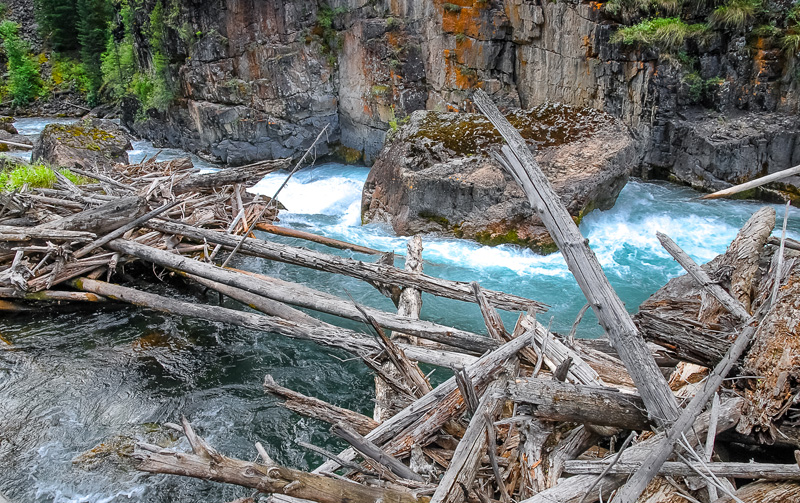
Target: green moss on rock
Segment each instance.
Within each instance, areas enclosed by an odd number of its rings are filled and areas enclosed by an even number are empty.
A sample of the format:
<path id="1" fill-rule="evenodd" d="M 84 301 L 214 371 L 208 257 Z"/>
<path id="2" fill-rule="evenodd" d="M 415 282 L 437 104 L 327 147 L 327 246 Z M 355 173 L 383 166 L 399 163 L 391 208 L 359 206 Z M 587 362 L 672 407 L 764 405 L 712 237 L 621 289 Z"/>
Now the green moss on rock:
<path id="1" fill-rule="evenodd" d="M 546 104 L 529 110 L 516 110 L 506 115 L 507 119 L 521 134 L 524 139 L 541 147 L 556 146 L 586 137 L 600 128 L 606 119 L 602 113 L 588 108 L 579 108 L 563 105 Z M 436 114 L 430 113 L 423 118 L 418 128 L 407 139 L 428 139 L 434 142 L 440 142 L 448 149 L 462 155 L 479 152 L 483 147 L 503 142 L 501 135 L 486 118 L 478 114 Z"/>

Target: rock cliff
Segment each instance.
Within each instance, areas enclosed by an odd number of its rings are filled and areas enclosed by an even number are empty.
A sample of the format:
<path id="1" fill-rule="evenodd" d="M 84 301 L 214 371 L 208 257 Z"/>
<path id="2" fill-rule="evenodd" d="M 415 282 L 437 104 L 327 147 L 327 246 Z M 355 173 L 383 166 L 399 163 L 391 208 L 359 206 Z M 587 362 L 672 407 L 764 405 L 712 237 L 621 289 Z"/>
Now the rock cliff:
<path id="1" fill-rule="evenodd" d="M 333 126 L 320 155 L 335 149 L 347 159 L 373 163 L 390 125 L 418 110 L 471 111 L 470 89 L 480 85 L 502 106 L 529 108 L 550 102 L 597 109 L 620 119 L 634 132 L 637 144 L 637 175 L 677 179 L 706 189 L 741 180 L 743 174 L 778 170 L 800 162 L 797 127 L 791 126 L 784 138 L 793 146 L 773 155 L 768 147 L 761 155 L 762 165 L 755 171 L 748 154 L 732 155 L 730 149 L 747 148 L 772 134 L 764 127 L 735 143 L 702 140 L 703 123 L 722 123 L 717 132 L 725 136 L 724 122 L 747 123 L 781 121 L 798 111 L 800 100 L 797 57 L 766 29 L 779 30 L 790 21 L 776 18 L 756 30 L 752 19 L 741 27 L 714 26 L 697 36 L 682 35 L 667 48 L 656 43 L 628 44 L 611 40 L 623 27 L 656 16 L 656 12 L 632 12 L 628 2 L 509 0 L 298 0 L 286 3 L 269 0 L 143 0 L 143 14 L 137 17 L 137 48 L 141 61 L 151 61 L 153 51 L 146 36 L 147 14 L 159 3 L 169 6 L 167 56 L 179 100 L 164 114 L 149 111 L 154 120 L 135 121 L 132 111 L 125 118 L 139 132 L 159 141 L 209 153 L 223 161 L 239 164 L 267 157 L 290 155 L 306 148 L 324 123 Z M 692 22 L 707 21 L 714 6 L 686 3 L 682 17 Z M 768 0 L 770 12 L 787 13 L 792 5 L 789 0 Z M 724 157 L 735 164 L 720 170 L 717 164 Z M 693 27 L 680 22 L 675 26 L 689 33 Z"/>
<path id="2" fill-rule="evenodd" d="M 504 142 L 491 124 L 479 114 L 416 111 L 412 115 L 409 123 L 392 135 L 372 168 L 365 184 L 362 202 L 363 222 L 382 221 L 390 223 L 396 233 L 441 232 L 491 245 L 510 243 L 529 247 L 539 252 L 555 252 L 555 245 L 519 187 L 490 154 Z M 515 110 L 507 116 L 530 144 L 537 146 L 537 160 L 572 216 L 578 221 L 592 209 L 610 209 L 628 179 L 635 156 L 634 142 L 624 126 L 608 114 L 562 105 L 545 105 L 529 110 Z"/>

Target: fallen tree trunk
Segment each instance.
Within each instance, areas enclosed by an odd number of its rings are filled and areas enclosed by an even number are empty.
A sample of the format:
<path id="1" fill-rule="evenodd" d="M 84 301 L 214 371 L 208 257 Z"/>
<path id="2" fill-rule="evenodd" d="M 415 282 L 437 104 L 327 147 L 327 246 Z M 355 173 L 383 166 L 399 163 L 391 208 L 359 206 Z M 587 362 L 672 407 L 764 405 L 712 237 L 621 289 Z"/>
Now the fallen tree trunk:
<path id="1" fill-rule="evenodd" d="M 341 328 L 333 330 L 324 326 L 307 326 L 276 318 L 215 306 L 195 304 L 176 300 L 150 293 L 86 278 L 81 278 L 70 283 L 75 288 L 97 294 L 111 299 L 118 300 L 166 313 L 226 323 L 255 330 L 270 332 L 289 337 L 313 341 L 325 346 L 338 348 L 363 357 L 369 357 L 381 351 L 376 343 L 362 334 Z"/>
<path id="2" fill-rule="evenodd" d="M 551 421 L 574 422 L 636 430 L 650 429 L 652 423 L 643 411 L 643 402 L 638 395 L 623 393 L 613 389 L 578 385 L 547 379 L 528 377 L 521 377 L 509 382 L 504 391 L 506 397 L 514 402 L 531 405 L 531 413 L 534 417 Z"/>
<path id="3" fill-rule="evenodd" d="M 715 199 L 730 196 L 744 191 L 753 189 L 771 182 L 780 180 L 790 176 L 800 174 L 800 165 L 798 165 L 754 180 L 737 185 L 709 194 L 701 196 L 700 199 Z"/>
<path id="4" fill-rule="evenodd" d="M 787 503 L 800 501 L 800 483 L 794 482 L 755 482 L 747 485 L 736 491 L 735 495 L 739 500 L 748 503 Z M 733 503 L 737 501 L 729 496 L 725 496 L 712 503 Z"/>
<path id="5" fill-rule="evenodd" d="M 658 425 L 668 425 L 677 419 L 679 413 L 677 403 L 666 381 L 657 366 L 636 326 L 603 272 L 599 262 L 540 168 L 530 149 L 518 132 L 499 111 L 485 92 L 477 90 L 474 96 L 475 103 L 497 129 L 509 144 L 502 149 L 505 155 L 504 166 L 511 172 L 563 255 L 568 266 L 636 385 L 650 414 Z"/>
<path id="6" fill-rule="evenodd" d="M 264 387 L 267 392 L 285 400 L 283 406 L 299 414 L 321 420 L 333 425 L 343 422 L 353 426 L 359 434 L 366 435 L 377 427 L 379 423 L 364 415 L 339 407 L 330 404 L 316 398 L 307 396 L 277 384 L 271 376 L 267 375 L 264 381 Z"/>
<path id="7" fill-rule="evenodd" d="M 461 503 L 466 499 L 467 493 L 473 487 L 473 483 L 483 455 L 486 449 L 496 449 L 496 445 L 487 445 L 487 428 L 494 428 L 492 420 L 502 406 L 499 392 L 502 387 L 502 382 L 495 381 L 485 393 L 475 411 L 464 435 L 456 448 L 449 466 L 442 477 L 436 490 L 429 503 Z M 503 482 L 498 480 L 498 485 Z"/>
<path id="8" fill-rule="evenodd" d="M 334 248 L 354 251 L 360 253 L 375 255 L 382 255 L 386 252 L 334 239 L 307 232 L 280 226 L 262 223 L 256 223 L 255 228 L 264 232 L 287 237 L 301 239 L 325 245 Z"/>
<path id="9" fill-rule="evenodd" d="M 248 292 L 296 306 L 304 307 L 354 320 L 361 321 L 362 316 L 358 309 L 351 303 L 329 294 L 325 294 L 304 286 L 253 273 L 247 274 L 233 270 L 223 269 L 204 263 L 130 241 L 117 239 L 109 243 L 107 247 L 113 250 L 135 256 L 141 259 L 161 266 L 201 277 L 244 290 Z M 490 339 L 474 334 L 424 321 L 405 318 L 376 309 L 364 308 L 381 326 L 394 330 L 402 330 L 403 332 L 479 353 L 496 346 Z"/>
<path id="10" fill-rule="evenodd" d="M 303 472 L 278 465 L 271 461 L 264 465 L 226 457 L 211 449 L 202 438 L 198 437 L 184 420 L 184 429 L 194 453 L 179 453 L 148 444 L 137 444 L 137 450 L 133 456 L 141 462 L 137 467 L 141 471 L 185 476 L 237 485 L 254 489 L 264 493 L 283 494 L 321 503 L 373 503 L 380 501 L 387 503 L 422 503 L 428 499 L 417 498 L 412 492 L 387 488 L 371 487 L 349 481 Z"/>
<path id="11" fill-rule="evenodd" d="M 710 462 L 703 465 L 698 463 L 690 466 L 683 462 L 665 462 L 657 474 L 661 475 L 687 477 L 697 476 L 698 472 L 706 474 L 712 474 L 717 477 L 730 477 L 744 479 L 784 480 L 800 480 L 800 467 L 796 464 L 743 463 L 727 462 Z M 566 461 L 564 472 L 571 474 L 599 474 L 608 468 L 606 473 L 614 475 L 632 474 L 638 470 L 641 465 L 634 463 L 618 463 L 609 468 L 609 462 L 603 461 L 581 460 Z"/>
<path id="12" fill-rule="evenodd" d="M 143 215 L 146 210 L 146 204 L 143 198 L 134 196 L 112 200 L 94 208 L 88 209 L 60 219 L 39 225 L 37 229 L 53 229 L 79 231 L 86 231 L 101 235 L 108 233 L 130 222 Z"/>
<path id="13" fill-rule="evenodd" d="M 344 275 L 371 282 L 396 285 L 402 287 L 409 286 L 434 295 L 469 302 L 476 302 L 469 283 L 441 279 L 421 274 L 412 273 L 389 265 L 373 264 L 327 254 L 311 250 L 246 237 L 242 243 L 240 251 L 247 254 L 331 273 Z M 169 234 L 178 235 L 200 242 L 204 241 L 233 249 L 242 238 L 215 231 L 198 228 L 180 223 L 154 220 L 149 223 L 147 227 Z M 539 312 L 545 311 L 546 306 L 540 302 L 501 292 L 484 290 L 485 295 L 496 308 L 514 311 L 526 311 L 531 308 Z"/>
<path id="14" fill-rule="evenodd" d="M 591 492 L 587 493 L 598 478 L 594 475 L 578 475 L 567 479 L 550 489 L 544 491 L 520 503 L 593 503 L 599 500 L 601 495 L 605 497 L 625 482 L 626 477 L 622 475 L 609 475 L 598 481 Z M 653 448 L 665 438 L 665 433 L 660 433 L 650 438 L 630 447 L 622 453 L 619 462 L 641 464 L 650 456 Z M 741 417 L 742 400 L 737 398 L 726 401 L 722 404 L 717 425 L 718 433 L 734 427 Z M 702 413 L 687 434 L 690 441 L 694 442 L 707 431 L 710 417 L 709 413 Z"/>
<path id="15" fill-rule="evenodd" d="M 265 175 L 278 170 L 287 168 L 290 163 L 290 159 L 279 159 L 263 161 L 244 166 L 229 168 L 211 173 L 195 174 L 180 182 L 173 186 L 172 191 L 175 194 L 216 187 L 257 181 L 264 177 Z"/>

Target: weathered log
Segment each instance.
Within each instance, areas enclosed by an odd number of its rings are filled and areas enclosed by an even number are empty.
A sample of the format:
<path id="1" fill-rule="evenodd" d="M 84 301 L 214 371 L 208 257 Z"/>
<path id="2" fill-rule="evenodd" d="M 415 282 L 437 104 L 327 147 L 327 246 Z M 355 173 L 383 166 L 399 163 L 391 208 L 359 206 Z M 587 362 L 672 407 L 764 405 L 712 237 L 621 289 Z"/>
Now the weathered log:
<path id="1" fill-rule="evenodd" d="M 61 219 L 39 225 L 39 229 L 53 229 L 86 231 L 101 235 L 112 231 L 144 214 L 146 207 L 145 199 L 135 196 L 112 200 L 94 208 L 83 211 Z"/>
<path id="2" fill-rule="evenodd" d="M 786 238 L 784 245 L 787 249 L 791 249 L 793 250 L 800 251 L 800 242 L 794 240 L 790 238 Z M 782 240 L 774 236 L 770 236 L 768 239 L 767 244 L 775 246 L 780 246 Z"/>
<path id="3" fill-rule="evenodd" d="M 14 142 L 6 140 L 0 140 L 0 144 L 8 145 L 11 146 L 19 148 L 25 150 L 32 150 L 34 147 L 31 145 Z"/>
<path id="4" fill-rule="evenodd" d="M 316 398 L 307 396 L 279 385 L 270 375 L 266 375 L 263 383 L 265 391 L 285 400 L 283 406 L 299 414 L 317 419 L 334 425 L 341 421 L 353 426 L 361 435 L 366 435 L 377 427 L 379 423 L 366 416 L 347 409 L 335 406 Z"/>
<path id="5" fill-rule="evenodd" d="M 651 416 L 658 425 L 670 425 L 679 415 L 677 403 L 641 336 L 622 302 L 608 281 L 597 259 L 540 168 L 528 146 L 518 132 L 499 111 L 485 92 L 478 90 L 474 94 L 475 103 L 508 142 L 503 148 L 506 160 L 505 164 L 511 171 L 564 257 L 569 268 L 614 346 L 637 387 Z"/>
<path id="6" fill-rule="evenodd" d="M 252 293 L 293 305 L 312 309 L 360 321 L 362 315 L 354 305 L 332 295 L 319 292 L 304 286 L 271 278 L 261 275 L 249 274 L 221 268 L 130 241 L 118 239 L 106 244 L 107 248 L 134 256 L 143 260 L 168 268 L 184 272 L 241 289 Z M 494 346 L 489 338 L 424 321 L 401 317 L 375 309 L 365 308 L 365 311 L 384 327 L 409 333 L 443 343 L 477 352 L 482 352 Z"/>
<path id="7" fill-rule="evenodd" d="M 287 168 L 290 162 L 290 159 L 279 159 L 262 161 L 241 167 L 229 168 L 211 173 L 197 174 L 192 175 L 173 186 L 172 191 L 175 195 L 196 190 L 257 181 L 272 172 Z"/>
<path id="8" fill-rule="evenodd" d="M 735 494 L 739 501 L 747 503 L 792 503 L 800 501 L 800 483 L 794 482 L 762 482 L 758 481 L 744 486 L 738 490 Z M 725 496 L 712 503 L 733 503 L 737 501 L 729 496 Z"/>
<path id="9" fill-rule="evenodd" d="M 414 389 L 418 390 L 416 397 L 428 392 L 432 389 L 419 368 L 408 359 L 403 351 L 395 351 L 394 344 L 391 340 L 387 340 L 380 327 L 373 323 L 376 331 L 383 342 L 387 354 L 392 361 L 384 366 L 388 372 L 405 378 L 405 382 Z M 374 410 L 374 418 L 378 421 L 382 421 L 407 405 L 400 397 L 392 392 L 379 376 L 375 376 L 376 399 Z M 418 319 L 422 306 L 421 293 L 417 289 L 406 287 L 402 291 L 399 297 L 397 315 Z M 423 268 L 422 253 L 422 242 L 421 237 L 417 235 L 408 240 L 405 270 L 414 273 L 421 273 Z M 405 334 L 395 331 L 392 335 L 393 339 L 414 341 Z"/>
<path id="10" fill-rule="evenodd" d="M 258 230 L 269 233 L 286 237 L 301 239 L 325 245 L 334 248 L 354 251 L 360 253 L 375 255 L 381 255 L 386 252 L 343 241 L 334 239 L 303 231 L 280 226 L 262 223 L 257 223 L 254 227 Z"/>
<path id="11" fill-rule="evenodd" d="M 329 347 L 339 348 L 359 356 L 368 357 L 380 351 L 376 343 L 362 334 L 345 329 L 332 330 L 323 326 L 306 326 L 282 319 L 214 306 L 189 303 L 146 292 L 86 278 L 82 278 L 69 283 L 77 289 L 89 292 L 166 313 L 228 323 L 250 329 L 275 333 L 289 337 L 313 341 Z"/>
<path id="12" fill-rule="evenodd" d="M 755 334 L 753 344 L 742 363 L 747 375 L 762 377 L 748 380 L 745 392 L 746 404 L 742 422 L 737 427 L 737 431 L 747 434 L 752 431 L 770 441 L 774 441 L 776 436 L 774 422 L 784 414 L 789 404 L 793 402 L 800 386 L 800 319 L 800 265 L 795 264 L 791 270 L 788 280 L 779 290 L 779 295 L 764 318 Z"/>
<path id="13" fill-rule="evenodd" d="M 729 462 L 709 462 L 704 465 L 698 463 L 690 466 L 683 462 L 665 462 L 659 471 L 659 475 L 686 477 L 696 476 L 700 472 L 706 474 L 712 474 L 718 477 L 730 477 L 744 479 L 784 480 L 800 480 L 800 467 L 796 464 L 743 463 Z M 566 462 L 564 472 L 575 475 L 586 474 L 598 474 L 608 467 L 608 463 L 604 461 L 584 460 L 572 460 Z M 616 464 L 608 470 L 608 474 L 631 474 L 637 471 L 641 465 L 634 463 L 623 463 Z"/>
<path id="14" fill-rule="evenodd" d="M 366 437 L 380 446 L 396 438 L 404 442 L 413 443 L 412 438 L 422 438 L 422 434 L 416 437 L 415 432 L 436 431 L 446 422 L 454 417 L 459 410 L 458 403 L 462 401 L 455 381 L 455 377 L 451 377 L 433 390 L 381 424 Z M 501 369 L 508 359 L 514 356 L 523 347 L 530 344 L 533 337 L 532 333 L 527 333 L 503 345 L 494 351 L 483 356 L 476 362 L 465 369 L 475 386 L 485 386 L 487 381 Z M 335 470 L 339 465 L 330 461 L 317 468 L 314 472 Z M 350 449 L 339 454 L 343 459 L 352 460 L 356 452 Z M 402 447 L 394 450 L 395 453 L 402 451 Z M 451 406 L 452 401 L 456 401 L 456 407 Z"/>
<path id="15" fill-rule="evenodd" d="M 179 475 L 248 487 L 265 493 L 284 494 L 320 503 L 374 503 L 379 500 L 388 503 L 423 503 L 412 492 L 395 489 L 370 487 L 353 482 L 308 473 L 274 464 L 264 465 L 226 457 L 209 448 L 204 440 L 194 434 L 184 421 L 184 429 L 195 454 L 174 452 L 155 446 L 139 443 L 133 457 L 140 461 L 137 469 L 148 472 Z"/>
<path id="16" fill-rule="evenodd" d="M 374 466 L 375 463 L 385 466 L 396 475 L 403 478 L 419 482 L 423 482 L 423 478 L 408 467 L 381 449 L 369 440 L 362 436 L 347 424 L 343 422 L 339 422 L 331 428 L 331 432 L 343 439 L 347 442 L 363 456 Z"/>
<path id="17" fill-rule="evenodd" d="M 332 273 L 341 274 L 366 281 L 397 285 L 403 287 L 409 286 L 434 295 L 469 302 L 475 302 L 474 296 L 468 283 L 436 278 L 423 274 L 410 273 L 392 266 L 368 263 L 327 254 L 321 252 L 250 238 L 246 238 L 242 243 L 241 249 L 242 253 Z M 180 235 L 192 240 L 217 244 L 233 249 L 241 238 L 215 231 L 197 228 L 184 224 L 159 220 L 152 220 L 147 227 L 169 234 Z M 494 306 L 501 309 L 527 311 L 530 307 L 540 312 L 545 310 L 546 306 L 539 302 L 514 295 L 485 289 L 484 293 Z"/>
<path id="18" fill-rule="evenodd" d="M 106 302 L 109 300 L 102 296 L 91 293 L 81 292 L 72 292 L 52 290 L 46 290 L 35 292 L 25 292 L 12 288 L 0 288 L 0 298 L 25 300 L 34 301 L 59 301 L 96 302 Z"/>
<path id="19" fill-rule="evenodd" d="M 531 405 L 530 414 L 534 417 L 551 421 L 574 422 L 636 430 L 649 429 L 652 424 L 643 411 L 643 402 L 638 395 L 623 393 L 615 389 L 571 384 L 548 379 L 520 377 L 509 382 L 503 393 L 508 399 L 518 403 Z"/>
<path id="20" fill-rule="evenodd" d="M 726 354 L 711 373 L 675 422 L 669 427 L 666 435 L 643 465 L 617 493 L 612 501 L 616 503 L 634 503 L 657 473 L 660 467 L 671 455 L 676 444 L 702 411 L 730 371 L 750 344 L 761 325 L 755 326 L 755 319 L 747 320 L 746 325 L 731 346 Z M 710 289 L 724 307 L 737 310 L 737 316 L 745 316 L 747 313 L 742 305 L 722 288 Z M 684 253 L 683 260 L 692 270 L 696 271 L 700 268 Z M 680 249 L 672 242 L 673 251 L 677 253 Z M 708 278 L 699 278 L 699 282 Z"/>
<path id="21" fill-rule="evenodd" d="M 766 206 L 760 209 L 753 214 L 744 225 L 727 249 L 717 270 L 721 272 L 724 279 L 729 275 L 731 296 L 740 301 L 748 312 L 752 312 L 751 303 L 751 292 L 755 289 L 754 284 L 755 278 L 759 268 L 759 258 L 770 235 L 775 226 L 776 214 L 774 208 Z"/>
<path id="22" fill-rule="evenodd" d="M 589 494 L 585 493 L 598 478 L 594 475 L 579 475 L 567 479 L 552 488 L 539 493 L 520 503 L 577 503 L 581 500 L 585 503 L 592 503 L 597 502 L 601 494 L 605 498 L 626 480 L 626 476 L 607 476 L 598 482 L 593 491 Z M 665 433 L 660 433 L 648 439 L 630 447 L 622 453 L 620 462 L 640 464 L 651 455 L 652 448 L 664 439 Z M 740 418 L 742 403 L 742 399 L 736 398 L 722 402 L 717 429 L 718 433 L 734 427 Z M 696 442 L 697 438 L 706 432 L 709 422 L 709 413 L 704 413 L 698 417 L 693 426 L 687 434 L 690 442 Z"/>
<path id="23" fill-rule="evenodd" d="M 292 308 L 286 304 L 233 287 L 198 276 L 180 272 L 179 274 L 185 277 L 189 280 L 197 283 L 202 286 L 213 290 L 240 302 L 245 305 L 268 315 L 311 326 L 318 326 L 325 325 L 325 323 L 299 310 Z"/>
<path id="24" fill-rule="evenodd" d="M 739 299 L 735 299 L 716 282 L 712 280 L 704 270 L 689 257 L 670 237 L 663 233 L 657 232 L 657 237 L 664 248 L 687 272 L 698 284 L 710 294 L 729 312 L 733 314 L 738 318 L 740 322 L 744 322 L 749 319 L 750 315 Z"/>
<path id="25" fill-rule="evenodd" d="M 713 199 L 725 197 L 756 188 L 765 184 L 783 179 L 800 173 L 800 165 L 798 165 L 754 180 L 740 184 L 709 194 L 701 196 L 700 199 Z"/>
<path id="26" fill-rule="evenodd" d="M 95 234 L 91 232 L 70 230 L 52 229 L 37 227 L 21 227 L 4 225 L 0 225 L 0 241 L 22 242 L 35 240 L 39 240 L 87 242 L 96 238 Z"/>
<path id="27" fill-rule="evenodd" d="M 503 385 L 502 381 L 496 381 L 488 389 L 482 398 L 471 420 L 463 437 L 459 442 L 448 467 L 431 499 L 431 503 L 462 503 L 466 498 L 466 492 L 471 489 L 484 452 L 487 448 L 487 428 L 494 428 L 492 421 L 487 421 L 487 417 L 492 418 L 496 415 L 502 406 L 502 400 L 498 398 Z M 488 449 L 496 449 L 496 445 L 488 445 Z M 502 480 L 497 480 L 497 484 L 502 484 Z"/>

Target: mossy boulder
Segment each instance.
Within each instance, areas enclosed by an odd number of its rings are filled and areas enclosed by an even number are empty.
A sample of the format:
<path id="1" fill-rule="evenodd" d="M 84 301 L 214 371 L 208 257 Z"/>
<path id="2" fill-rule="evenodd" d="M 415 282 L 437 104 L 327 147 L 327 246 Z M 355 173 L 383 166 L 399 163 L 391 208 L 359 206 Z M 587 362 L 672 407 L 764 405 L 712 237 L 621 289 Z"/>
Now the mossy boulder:
<path id="1" fill-rule="evenodd" d="M 421 232 L 436 232 L 471 239 L 490 246 L 508 243 L 528 247 L 540 253 L 551 253 L 558 250 L 519 187 L 489 153 L 504 144 L 502 138 L 482 115 L 474 114 L 419 111 L 412 114 L 409 122 L 391 135 L 370 171 L 362 196 L 362 222 L 382 221 L 390 223 L 397 234 L 408 235 Z M 635 158 L 633 139 L 621 123 L 605 113 L 550 103 L 531 110 L 514 110 L 506 115 L 531 146 L 537 146 L 536 159 L 577 223 L 591 210 L 612 208 L 620 191 L 627 181 Z"/>
<path id="2" fill-rule="evenodd" d="M 15 135 L 19 134 L 18 131 L 13 124 L 14 122 L 14 118 L 9 116 L 0 116 L 0 130 L 4 131 L 11 134 Z"/>
<path id="3" fill-rule="evenodd" d="M 132 148 L 129 135 L 117 124 L 111 121 L 96 119 L 91 119 L 68 124 L 50 124 L 46 126 L 36 143 L 33 152 L 33 161 L 42 160 L 53 166 L 72 168 L 76 167 L 92 170 L 105 170 L 117 163 L 128 163 L 127 150 Z"/>

